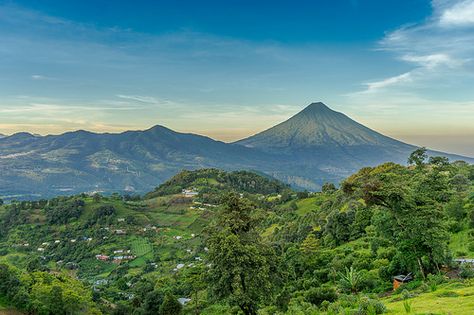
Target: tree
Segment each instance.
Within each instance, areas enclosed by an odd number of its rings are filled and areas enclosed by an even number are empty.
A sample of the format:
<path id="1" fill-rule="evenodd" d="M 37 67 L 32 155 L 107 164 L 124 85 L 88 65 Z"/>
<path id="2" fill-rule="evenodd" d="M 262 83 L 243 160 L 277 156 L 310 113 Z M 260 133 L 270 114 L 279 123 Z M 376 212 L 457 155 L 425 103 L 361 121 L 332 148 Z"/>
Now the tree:
<path id="1" fill-rule="evenodd" d="M 311 254 L 317 251 L 319 247 L 319 240 L 315 237 L 313 233 L 310 233 L 301 244 L 301 251 L 305 254 Z"/>
<path id="2" fill-rule="evenodd" d="M 325 183 L 324 183 L 322 187 L 322 192 L 328 194 L 330 194 L 336 191 L 336 186 L 332 183 L 327 183 L 329 182 Z"/>
<path id="3" fill-rule="evenodd" d="M 239 307 L 244 314 L 252 315 L 257 313 L 258 306 L 265 298 L 270 299 L 272 294 L 271 277 L 276 277 L 272 270 L 274 259 L 274 254 L 271 248 L 263 243 L 255 227 L 259 221 L 251 214 L 256 211 L 254 206 L 247 199 L 240 199 L 238 195 L 233 193 L 226 196 L 223 201 L 224 207 L 219 213 L 214 224 L 209 230 L 209 236 L 208 240 L 210 269 L 208 278 L 211 296 L 217 299 L 227 299 L 231 304 Z"/>
<path id="4" fill-rule="evenodd" d="M 61 287 L 59 286 L 53 286 L 51 289 L 49 299 L 49 314 L 66 314 L 64 307 L 63 295 L 63 291 Z"/>
<path id="5" fill-rule="evenodd" d="M 450 181 L 450 182 L 454 189 L 458 192 L 467 191 L 470 183 L 468 178 L 462 174 L 456 174 Z"/>
<path id="6" fill-rule="evenodd" d="M 344 289 L 349 291 L 352 293 L 357 293 L 360 283 L 362 279 L 361 273 L 356 270 L 351 266 L 350 268 L 346 268 L 344 273 L 339 272 L 338 274 L 340 278 L 340 286 Z"/>
<path id="7" fill-rule="evenodd" d="M 160 315 L 177 315 L 181 314 L 182 310 L 182 305 L 177 301 L 176 297 L 168 293 L 165 297 L 163 302 L 160 307 L 159 312 Z"/>
<path id="8" fill-rule="evenodd" d="M 367 199 L 389 211 L 385 216 L 385 221 L 390 223 L 378 225 L 379 232 L 389 238 L 397 248 L 397 256 L 407 270 L 413 271 L 417 269 L 424 278 L 429 271 L 439 271 L 439 265 L 445 261 L 447 250 L 447 239 L 449 239 L 442 205 L 449 196 L 448 182 L 438 170 L 434 169 L 426 172 L 391 172 L 383 174 L 382 184 L 369 193 L 373 196 Z"/>
<path id="9" fill-rule="evenodd" d="M 160 307 L 163 302 L 163 295 L 160 291 L 155 290 L 146 294 L 143 307 L 144 311 L 145 311 L 144 314 L 150 315 L 154 315 L 159 314 Z"/>
<path id="10" fill-rule="evenodd" d="M 447 157 L 435 156 L 434 157 L 430 157 L 428 161 L 429 164 L 442 169 L 447 168 L 445 167 L 449 166 L 449 160 Z"/>
<path id="11" fill-rule="evenodd" d="M 427 158 L 428 157 L 426 151 L 428 150 L 424 147 L 417 149 L 411 153 L 408 159 L 408 164 L 410 165 L 414 165 L 418 168 L 421 168 L 424 164 L 424 163 Z"/>

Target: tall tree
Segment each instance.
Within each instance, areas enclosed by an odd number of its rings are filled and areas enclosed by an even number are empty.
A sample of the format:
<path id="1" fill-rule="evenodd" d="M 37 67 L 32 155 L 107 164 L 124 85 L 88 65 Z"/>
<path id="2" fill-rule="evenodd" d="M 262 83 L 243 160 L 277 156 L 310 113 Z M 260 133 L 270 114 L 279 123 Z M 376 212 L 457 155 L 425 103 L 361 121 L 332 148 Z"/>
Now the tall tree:
<path id="1" fill-rule="evenodd" d="M 224 208 L 219 212 L 215 224 L 210 228 L 208 242 L 210 267 L 208 280 L 211 294 L 215 299 L 227 299 L 231 305 L 237 305 L 244 314 L 251 315 L 256 314 L 259 305 L 264 298 L 271 299 L 272 288 L 270 280 L 274 256 L 272 249 L 263 243 L 255 228 L 258 222 L 254 215 L 255 208 L 248 200 L 239 198 L 238 194 L 229 194 L 223 200 Z"/>
<path id="2" fill-rule="evenodd" d="M 426 159 L 428 158 L 426 151 L 427 151 L 425 147 L 422 147 L 417 149 L 411 153 L 408 159 L 408 164 L 411 165 L 415 165 L 418 169 L 423 167 L 424 164 Z"/>

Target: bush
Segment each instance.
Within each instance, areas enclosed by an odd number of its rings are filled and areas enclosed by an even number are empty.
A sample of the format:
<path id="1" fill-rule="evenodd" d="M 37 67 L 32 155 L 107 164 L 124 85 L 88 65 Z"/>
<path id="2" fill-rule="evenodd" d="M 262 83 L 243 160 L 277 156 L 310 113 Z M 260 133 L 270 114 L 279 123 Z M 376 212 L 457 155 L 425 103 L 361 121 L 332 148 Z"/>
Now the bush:
<path id="1" fill-rule="evenodd" d="M 438 285 L 446 282 L 446 279 L 444 275 L 440 273 L 436 274 L 429 274 L 427 278 L 429 283 L 432 284 Z"/>
<path id="2" fill-rule="evenodd" d="M 332 302 L 336 301 L 338 297 L 336 292 L 334 288 L 330 287 L 321 287 L 317 288 L 312 288 L 307 291 L 305 295 L 305 299 L 306 301 L 318 306 L 322 304 L 321 303 L 325 301 Z"/>
<path id="3" fill-rule="evenodd" d="M 359 309 L 357 314 L 365 315 L 366 314 L 382 314 L 386 312 L 386 308 L 384 304 L 380 301 L 366 297 L 362 297 L 359 304 Z"/>
<path id="4" fill-rule="evenodd" d="M 468 266 L 467 266 L 463 264 L 463 265 L 460 266 L 460 271 L 459 276 L 464 279 L 469 279 L 474 278 L 474 270 L 472 267 Z"/>
<path id="5" fill-rule="evenodd" d="M 464 257 L 468 256 L 468 253 L 465 251 L 456 251 L 456 257 Z"/>
<path id="6" fill-rule="evenodd" d="M 469 242 L 468 249 L 469 251 L 474 252 L 474 241 L 470 241 L 472 242 Z"/>

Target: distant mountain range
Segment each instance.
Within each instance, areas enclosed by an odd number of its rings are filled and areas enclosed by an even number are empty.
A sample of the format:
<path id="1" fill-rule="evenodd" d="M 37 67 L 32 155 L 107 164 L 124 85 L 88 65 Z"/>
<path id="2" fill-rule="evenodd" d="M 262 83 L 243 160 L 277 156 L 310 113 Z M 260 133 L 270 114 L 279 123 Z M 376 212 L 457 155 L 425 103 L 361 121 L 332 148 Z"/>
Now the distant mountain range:
<path id="1" fill-rule="evenodd" d="M 342 179 L 361 167 L 374 165 L 388 161 L 405 164 L 408 156 L 416 147 L 385 136 L 358 123 L 341 113 L 332 110 L 322 103 L 313 103 L 288 120 L 258 134 L 234 143 L 225 143 L 203 136 L 176 132 L 162 126 L 157 126 L 144 131 L 128 131 L 117 134 L 106 133 L 100 134 L 80 130 L 59 135 L 38 136 L 23 132 L 0 138 L 0 197 L 15 198 L 49 197 L 53 195 L 95 191 L 141 193 L 148 191 L 183 169 L 216 168 L 227 170 L 252 170 L 268 174 L 298 188 L 317 190 L 326 181 L 338 183 Z M 442 155 L 454 160 L 462 160 L 474 164 L 474 159 L 440 152 L 428 151 L 432 155 Z"/>

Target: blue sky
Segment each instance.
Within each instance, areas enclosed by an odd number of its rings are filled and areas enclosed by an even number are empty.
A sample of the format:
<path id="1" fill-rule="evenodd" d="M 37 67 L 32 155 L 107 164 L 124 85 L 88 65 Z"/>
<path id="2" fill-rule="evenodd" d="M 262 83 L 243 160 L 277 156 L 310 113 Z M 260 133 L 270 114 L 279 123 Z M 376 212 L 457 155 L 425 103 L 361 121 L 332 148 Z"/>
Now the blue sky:
<path id="1" fill-rule="evenodd" d="M 458 153 L 474 155 L 474 4 L 474 0 L 395 1 L 389 0 L 287 1 L 26 1 L 0 1 L 0 133 L 10 134 L 21 130 L 45 134 L 80 129 L 115 132 L 130 129 L 143 129 L 159 124 L 181 131 L 199 133 L 227 141 L 238 139 L 267 128 L 287 118 L 313 101 L 321 101 L 376 130 L 409 142 Z"/>

